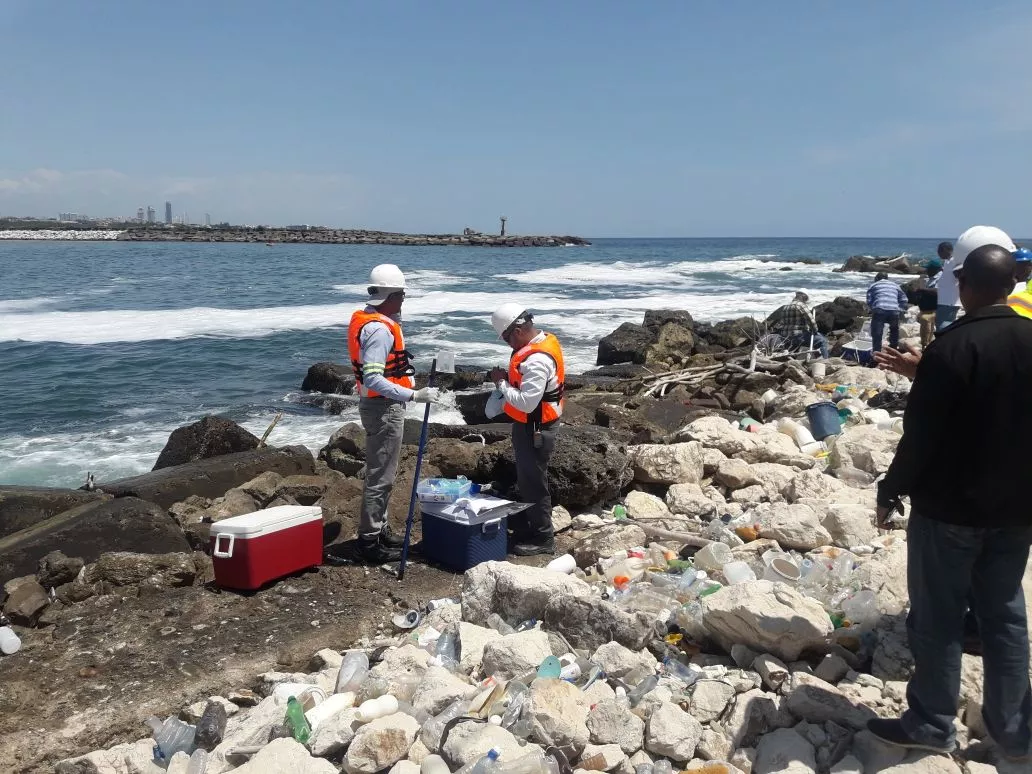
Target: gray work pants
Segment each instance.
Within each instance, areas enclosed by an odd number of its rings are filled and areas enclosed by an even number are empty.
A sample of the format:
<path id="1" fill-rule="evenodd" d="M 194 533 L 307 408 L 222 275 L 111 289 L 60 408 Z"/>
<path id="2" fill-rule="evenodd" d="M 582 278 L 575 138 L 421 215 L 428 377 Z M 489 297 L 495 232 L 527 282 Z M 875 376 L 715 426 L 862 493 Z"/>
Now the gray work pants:
<path id="1" fill-rule="evenodd" d="M 953 743 L 960 688 L 964 617 L 970 601 L 978 621 L 983 650 L 984 676 L 983 716 L 990 735 L 1006 754 L 1017 757 L 1032 753 L 1032 692 L 1029 681 L 1029 640 L 1022 582 L 1032 541 L 1031 527 L 985 528 L 950 525 L 912 512 L 907 530 L 908 584 L 911 606 L 907 622 L 910 647 L 915 659 L 915 671 L 907 690 L 909 708 L 902 717 L 903 728 L 914 741 L 942 745 Z"/>
<path id="2" fill-rule="evenodd" d="M 514 422 L 512 428 L 512 439 L 517 471 L 517 483 L 521 502 L 532 503 L 530 507 L 516 517 L 525 519 L 523 529 L 516 527 L 517 539 L 525 539 L 533 543 L 543 543 L 553 537 L 551 517 L 552 504 L 548 484 L 547 467 L 555 447 L 558 422 L 541 428 L 541 446 L 535 449 L 533 427 L 530 423 Z"/>
<path id="3" fill-rule="evenodd" d="M 360 539 L 376 538 L 386 523 L 387 508 L 397 473 L 403 437 L 405 410 L 405 403 L 379 398 L 362 398 L 359 403 L 359 411 L 361 422 L 366 434 L 366 470 L 358 534 Z"/>

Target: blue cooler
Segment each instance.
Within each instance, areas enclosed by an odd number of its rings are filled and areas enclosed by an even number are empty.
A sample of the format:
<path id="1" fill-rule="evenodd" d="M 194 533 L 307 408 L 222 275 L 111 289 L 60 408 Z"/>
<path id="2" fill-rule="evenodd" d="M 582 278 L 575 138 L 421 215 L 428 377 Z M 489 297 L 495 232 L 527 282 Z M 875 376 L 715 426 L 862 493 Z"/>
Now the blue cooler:
<path id="1" fill-rule="evenodd" d="M 453 571 L 462 572 L 482 562 L 494 560 L 504 561 L 507 553 L 507 516 L 527 508 L 529 504 L 479 496 L 476 501 L 487 506 L 474 513 L 463 507 L 461 500 L 455 503 L 421 503 L 422 538 L 422 553 L 426 559 L 440 564 Z"/>

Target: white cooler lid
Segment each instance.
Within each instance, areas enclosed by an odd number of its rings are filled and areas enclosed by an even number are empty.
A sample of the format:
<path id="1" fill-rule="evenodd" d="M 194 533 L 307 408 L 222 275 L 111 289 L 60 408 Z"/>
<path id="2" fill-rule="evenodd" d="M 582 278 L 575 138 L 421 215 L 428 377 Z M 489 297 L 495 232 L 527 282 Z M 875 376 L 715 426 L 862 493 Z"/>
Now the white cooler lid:
<path id="1" fill-rule="evenodd" d="M 219 534 L 230 534 L 242 537 L 252 537 L 288 529 L 304 523 L 322 520 L 322 509 L 318 506 L 302 506 L 284 505 L 222 520 L 212 524 L 210 532 L 213 536 Z"/>

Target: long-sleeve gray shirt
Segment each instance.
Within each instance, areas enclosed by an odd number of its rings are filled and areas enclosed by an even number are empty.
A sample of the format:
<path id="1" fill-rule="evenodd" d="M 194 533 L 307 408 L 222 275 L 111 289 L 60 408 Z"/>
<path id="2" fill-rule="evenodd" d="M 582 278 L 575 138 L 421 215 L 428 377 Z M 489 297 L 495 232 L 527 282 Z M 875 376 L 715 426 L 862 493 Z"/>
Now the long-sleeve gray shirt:
<path id="1" fill-rule="evenodd" d="M 394 346 L 394 338 L 389 328 L 383 323 L 374 321 L 367 324 L 363 327 L 359 337 L 364 388 L 371 390 L 388 399 L 406 402 L 412 401 L 413 390 L 391 382 L 384 375 L 387 359 Z M 375 307 L 367 306 L 366 312 L 377 312 Z"/>

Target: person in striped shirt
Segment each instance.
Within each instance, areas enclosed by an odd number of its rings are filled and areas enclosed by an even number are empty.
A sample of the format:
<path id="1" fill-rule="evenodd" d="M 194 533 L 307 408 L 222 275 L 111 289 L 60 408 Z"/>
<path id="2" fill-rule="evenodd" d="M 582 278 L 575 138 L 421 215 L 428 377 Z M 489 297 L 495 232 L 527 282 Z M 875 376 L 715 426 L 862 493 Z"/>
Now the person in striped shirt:
<path id="1" fill-rule="evenodd" d="M 900 286 L 888 279 L 887 273 L 881 271 L 876 275 L 875 282 L 867 289 L 867 303 L 872 312 L 871 328 L 873 347 L 873 352 L 879 352 L 882 347 L 884 327 L 888 323 L 889 329 L 890 346 L 896 350 L 899 345 L 899 333 L 900 313 L 906 310 L 908 302 L 906 295 Z"/>

